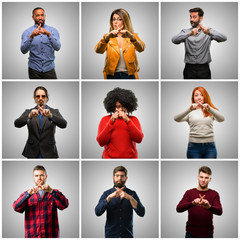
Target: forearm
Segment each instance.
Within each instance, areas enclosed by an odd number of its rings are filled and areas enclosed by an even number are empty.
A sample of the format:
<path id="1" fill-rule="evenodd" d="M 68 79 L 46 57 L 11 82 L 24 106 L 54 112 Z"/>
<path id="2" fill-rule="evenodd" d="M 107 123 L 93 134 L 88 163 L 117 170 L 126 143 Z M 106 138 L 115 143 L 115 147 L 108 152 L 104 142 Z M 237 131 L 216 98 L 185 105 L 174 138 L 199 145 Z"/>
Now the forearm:
<path id="1" fill-rule="evenodd" d="M 186 116 L 191 112 L 190 108 L 189 108 L 183 112 L 179 114 L 175 115 L 174 120 L 178 122 L 181 122 L 186 120 Z"/>
<path id="2" fill-rule="evenodd" d="M 136 40 L 137 41 L 131 41 L 134 46 L 135 46 L 136 51 L 141 52 L 145 50 L 145 43 L 142 41 L 140 39 L 137 35 L 134 35 L 134 36 Z"/>
<path id="3" fill-rule="evenodd" d="M 56 125 L 57 126 L 61 128 L 66 128 L 67 124 L 67 122 L 62 116 L 59 112 L 59 111 L 54 112 L 56 113 L 52 113 L 52 120 Z"/>
<path id="4" fill-rule="evenodd" d="M 101 121 L 99 125 L 97 140 L 97 141 L 102 148 L 103 146 L 108 144 L 110 140 L 111 136 L 111 133 L 113 129 L 113 124 L 115 123 L 111 121 L 111 120 L 110 118 L 108 122 L 107 120 L 107 124 L 104 120 L 104 122 Z"/>
<path id="5" fill-rule="evenodd" d="M 27 201 L 30 196 L 30 195 L 27 191 L 22 194 L 20 196 L 13 204 L 13 209 L 17 212 L 23 213 L 26 208 L 27 204 Z"/>
<path id="6" fill-rule="evenodd" d="M 60 191 L 56 190 L 53 189 L 52 193 L 50 193 L 54 198 L 58 209 L 63 210 L 68 207 L 69 203 L 68 199 L 63 195 Z"/>
<path id="7" fill-rule="evenodd" d="M 52 47 L 53 47 L 54 50 L 59 51 L 61 47 L 60 38 L 58 33 L 55 33 L 53 32 L 49 34 L 52 34 L 48 37 Z"/>
<path id="8" fill-rule="evenodd" d="M 180 213 L 185 211 L 194 206 L 192 203 L 193 202 L 187 202 L 181 203 L 181 202 L 177 205 L 176 210 L 176 211 Z"/>
<path id="9" fill-rule="evenodd" d="M 219 122 L 223 122 L 225 118 L 224 118 L 223 114 L 221 114 L 218 110 L 214 109 L 211 107 L 210 108 L 209 112 L 213 115 L 214 119 Z"/>
<path id="10" fill-rule="evenodd" d="M 27 35 L 23 36 L 22 37 L 21 48 L 21 52 L 24 54 L 26 54 L 29 50 L 33 39 L 30 38 L 30 36 L 25 36 Z"/>
<path id="11" fill-rule="evenodd" d="M 107 34 L 106 33 L 103 37 L 95 47 L 94 49 L 96 53 L 98 53 L 102 54 L 106 51 L 107 47 L 108 41 L 105 40 L 105 38 Z"/>
<path id="12" fill-rule="evenodd" d="M 26 125 L 27 123 L 27 121 L 29 117 L 30 110 L 26 110 L 21 116 L 14 121 L 14 123 L 15 127 L 20 128 Z"/>
<path id="13" fill-rule="evenodd" d="M 182 30 L 181 32 L 173 37 L 172 38 L 172 42 L 175 44 L 181 44 L 179 43 L 186 41 L 184 40 L 190 36 L 189 33 L 190 35 L 190 30 Z"/>
<path id="14" fill-rule="evenodd" d="M 141 142 L 144 136 L 142 132 L 141 127 L 139 121 L 138 123 L 134 123 L 133 120 L 129 120 L 127 123 L 129 132 L 130 134 L 131 140 L 138 143 L 142 143 Z"/>
<path id="15" fill-rule="evenodd" d="M 97 216 L 101 216 L 105 211 L 107 208 L 108 203 L 106 199 L 108 197 L 104 195 L 100 198 L 98 205 L 95 207 L 95 213 Z M 110 199 L 109 200 L 110 202 Z"/>
<path id="16" fill-rule="evenodd" d="M 218 42 L 222 42 L 227 40 L 227 36 L 214 30 L 215 29 L 210 28 L 209 30 L 210 32 L 209 34 L 213 40 L 216 40 Z"/>

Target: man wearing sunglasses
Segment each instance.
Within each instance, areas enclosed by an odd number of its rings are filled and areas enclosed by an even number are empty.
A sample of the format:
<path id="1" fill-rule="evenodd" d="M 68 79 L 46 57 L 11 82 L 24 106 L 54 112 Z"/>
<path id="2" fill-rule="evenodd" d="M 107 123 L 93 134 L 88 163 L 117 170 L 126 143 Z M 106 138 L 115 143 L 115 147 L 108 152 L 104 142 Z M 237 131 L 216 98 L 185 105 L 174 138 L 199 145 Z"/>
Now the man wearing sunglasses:
<path id="1" fill-rule="evenodd" d="M 24 55 L 29 51 L 28 73 L 30 79 L 57 79 L 54 61 L 55 57 L 54 52 L 59 50 L 61 46 L 59 34 L 56 29 L 45 24 L 45 17 L 46 17 L 44 9 L 39 7 L 33 9 L 32 18 L 35 24 L 23 32 L 22 37 L 21 47 L 21 51 Z"/>
<path id="2" fill-rule="evenodd" d="M 56 126 L 62 128 L 66 128 L 67 124 L 66 120 L 62 116 L 58 110 L 52 108 L 47 105 L 48 99 L 48 92 L 46 88 L 40 86 L 35 89 L 34 94 L 34 99 L 37 105 L 33 108 L 25 110 L 25 111 L 19 118 L 14 121 L 15 127 L 20 128 L 27 124 L 28 130 L 28 139 L 24 149 L 22 155 L 28 158 L 59 158 L 58 154 L 55 141 L 55 136 Z"/>
<path id="3" fill-rule="evenodd" d="M 145 214 L 145 209 L 135 191 L 128 189 L 125 185 L 128 178 L 127 175 L 127 169 L 123 166 L 117 166 L 113 171 L 113 179 L 114 187 L 104 192 L 101 197 L 98 204 L 95 209 L 96 216 L 101 216 L 107 210 L 107 218 L 105 226 L 105 238 L 133 238 L 133 210 L 142 218 Z"/>

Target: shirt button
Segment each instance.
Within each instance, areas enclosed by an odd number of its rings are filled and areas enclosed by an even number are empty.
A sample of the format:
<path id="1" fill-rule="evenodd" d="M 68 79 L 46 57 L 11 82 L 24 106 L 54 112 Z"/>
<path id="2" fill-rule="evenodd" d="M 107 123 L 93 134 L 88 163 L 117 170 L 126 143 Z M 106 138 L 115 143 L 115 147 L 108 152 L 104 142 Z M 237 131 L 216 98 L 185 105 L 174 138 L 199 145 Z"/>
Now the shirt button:
<path id="1" fill-rule="evenodd" d="M 122 225 L 119 226 L 122 227 Z"/>

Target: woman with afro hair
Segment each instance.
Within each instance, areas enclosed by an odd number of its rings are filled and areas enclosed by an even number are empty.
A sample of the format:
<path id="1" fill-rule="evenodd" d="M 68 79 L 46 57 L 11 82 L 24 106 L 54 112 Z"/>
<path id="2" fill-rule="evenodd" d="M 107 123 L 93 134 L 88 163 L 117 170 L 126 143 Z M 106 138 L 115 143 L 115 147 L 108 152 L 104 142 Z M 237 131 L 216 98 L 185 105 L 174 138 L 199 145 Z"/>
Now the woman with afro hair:
<path id="1" fill-rule="evenodd" d="M 191 101 L 192 103 L 188 109 L 181 113 L 175 116 L 175 121 L 180 122 L 187 121 L 190 127 L 189 141 L 188 145 L 187 154 L 187 158 L 217 158 L 217 152 L 214 140 L 213 123 L 214 120 L 220 122 L 224 121 L 224 117 L 213 104 L 208 93 L 206 89 L 202 87 L 196 87 L 192 93 Z"/>
<path id="2" fill-rule="evenodd" d="M 141 143 L 144 135 L 143 135 L 141 127 L 139 120 L 136 117 L 128 115 L 138 108 L 136 95 L 130 90 L 124 89 L 118 87 L 107 93 L 103 103 L 106 110 L 111 115 L 104 116 L 101 120 L 98 129 L 97 141 L 101 147 L 104 147 L 102 158 L 138 158 L 138 154 L 136 146 L 136 143 Z"/>

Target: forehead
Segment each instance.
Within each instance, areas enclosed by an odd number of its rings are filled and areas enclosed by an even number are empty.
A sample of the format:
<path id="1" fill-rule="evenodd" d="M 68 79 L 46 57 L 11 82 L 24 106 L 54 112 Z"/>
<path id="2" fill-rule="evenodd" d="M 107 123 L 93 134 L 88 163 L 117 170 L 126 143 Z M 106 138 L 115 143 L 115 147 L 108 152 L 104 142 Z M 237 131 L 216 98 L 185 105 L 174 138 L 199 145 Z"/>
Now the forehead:
<path id="1" fill-rule="evenodd" d="M 38 89 L 35 94 L 36 95 L 45 95 L 45 91 L 41 89 Z"/>
<path id="2" fill-rule="evenodd" d="M 210 177 L 210 175 L 206 173 L 202 172 L 201 173 L 200 171 L 199 176 L 204 177 Z"/>
<path id="3" fill-rule="evenodd" d="M 42 170 L 35 170 L 33 174 L 35 175 L 33 176 L 38 175 L 45 175 L 45 172 Z"/>
<path id="4" fill-rule="evenodd" d="M 190 15 L 190 16 L 194 17 L 192 16 L 199 16 L 198 13 L 199 12 L 191 12 Z"/>
<path id="5" fill-rule="evenodd" d="M 198 90 L 196 90 L 194 94 L 203 94 Z"/>
<path id="6" fill-rule="evenodd" d="M 38 9 L 34 11 L 34 15 L 40 15 L 44 14 L 44 10 L 40 9 Z"/>
<path id="7" fill-rule="evenodd" d="M 119 15 L 115 13 L 113 16 L 113 18 L 120 18 L 120 15 Z"/>
<path id="8" fill-rule="evenodd" d="M 117 175 L 124 175 L 125 177 L 125 172 L 123 171 L 118 171 L 114 174 Z"/>

